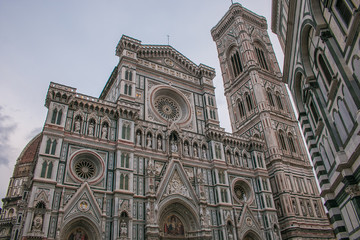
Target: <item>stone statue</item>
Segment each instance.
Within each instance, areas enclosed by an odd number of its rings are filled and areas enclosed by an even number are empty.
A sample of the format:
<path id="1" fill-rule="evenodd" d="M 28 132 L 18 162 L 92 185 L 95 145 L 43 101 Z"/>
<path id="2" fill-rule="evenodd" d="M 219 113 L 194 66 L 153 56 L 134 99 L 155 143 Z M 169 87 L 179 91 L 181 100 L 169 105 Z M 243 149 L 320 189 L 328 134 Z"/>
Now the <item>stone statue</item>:
<path id="1" fill-rule="evenodd" d="M 147 135 L 147 148 L 151 148 L 152 144 L 152 142 L 151 135 Z"/>
<path id="2" fill-rule="evenodd" d="M 204 147 L 202 150 L 203 155 L 203 159 L 207 159 L 206 149 Z"/>
<path id="3" fill-rule="evenodd" d="M 176 142 L 172 139 L 171 142 L 171 152 L 175 153 L 178 152 L 178 147 Z"/>
<path id="4" fill-rule="evenodd" d="M 197 146 L 194 146 L 194 150 L 193 148 L 194 153 L 194 157 L 198 157 L 198 151 Z"/>
<path id="5" fill-rule="evenodd" d="M 121 230 L 120 236 L 127 236 L 128 234 L 127 224 L 126 224 L 124 220 L 122 220 L 120 226 L 120 232 Z"/>
<path id="6" fill-rule="evenodd" d="M 139 146 L 141 146 L 141 136 L 140 132 L 137 132 L 136 139 L 136 144 Z"/>
<path id="7" fill-rule="evenodd" d="M 37 231 L 41 231 L 42 229 L 43 220 L 43 216 L 41 214 L 37 214 L 34 218 L 33 223 L 33 230 Z"/>
<path id="8" fill-rule="evenodd" d="M 102 130 L 102 139 L 106 139 L 107 137 L 107 135 L 108 129 L 106 125 L 103 125 Z"/>
<path id="9" fill-rule="evenodd" d="M 162 140 L 159 136 L 159 138 L 157 138 L 157 148 L 158 150 L 162 150 Z"/>
<path id="10" fill-rule="evenodd" d="M 94 127 L 95 127 L 93 122 L 90 122 L 89 126 L 88 133 L 89 136 L 93 136 L 94 134 Z"/>
<path id="11" fill-rule="evenodd" d="M 77 118 L 74 124 L 75 126 L 75 130 L 73 130 L 77 133 L 80 133 L 80 122 L 79 118 Z"/>
<path id="12" fill-rule="evenodd" d="M 189 151 L 188 146 L 188 144 L 185 144 L 184 147 L 184 155 L 187 156 L 188 156 Z"/>

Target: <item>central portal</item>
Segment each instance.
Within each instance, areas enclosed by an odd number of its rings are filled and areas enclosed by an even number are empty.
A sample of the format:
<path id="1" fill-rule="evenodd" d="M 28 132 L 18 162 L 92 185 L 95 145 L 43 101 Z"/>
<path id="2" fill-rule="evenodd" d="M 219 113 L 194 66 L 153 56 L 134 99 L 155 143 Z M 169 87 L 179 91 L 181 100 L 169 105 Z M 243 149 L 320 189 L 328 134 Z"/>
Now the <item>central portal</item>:
<path id="1" fill-rule="evenodd" d="M 174 200 L 167 203 L 160 207 L 159 225 L 159 229 L 160 239 L 164 240 L 167 239 L 175 240 L 186 239 L 199 239 L 198 237 L 199 229 L 200 231 L 199 219 L 194 207 L 184 202 L 180 201 L 175 201 Z"/>

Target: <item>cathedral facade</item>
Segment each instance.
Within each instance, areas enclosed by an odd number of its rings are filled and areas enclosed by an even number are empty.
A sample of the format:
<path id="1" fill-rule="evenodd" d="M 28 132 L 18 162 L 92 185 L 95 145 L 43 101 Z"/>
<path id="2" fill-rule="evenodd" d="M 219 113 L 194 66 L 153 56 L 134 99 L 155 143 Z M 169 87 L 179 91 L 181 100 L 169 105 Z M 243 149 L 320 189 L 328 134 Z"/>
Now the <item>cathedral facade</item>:
<path id="1" fill-rule="evenodd" d="M 267 21 L 238 4 L 234 4 L 211 32 L 217 46 L 233 133 L 227 133 L 219 124 L 213 81 L 215 74 L 214 69 L 203 64 L 197 65 L 169 45 L 145 45 L 136 39 L 123 35 L 115 49 L 120 62 L 114 69 L 99 98 L 88 96 L 77 92 L 75 88 L 50 82 L 45 104 L 48 109 L 43 131 L 30 142 L 18 158 L 7 195 L 3 200 L 4 206 L 0 221 L 0 239 L 18 239 L 105 240 L 178 239 L 243 239 L 247 240 L 306 239 L 333 239 L 334 235 L 321 201 L 296 121 L 267 32 Z"/>
<path id="2" fill-rule="evenodd" d="M 330 220 L 333 225 L 338 239 L 360 239 L 360 233 L 360 134 L 360 60 L 359 13 L 360 5 L 359 1 L 345 0 L 322 1 L 318 0 L 303 0 L 299 1 L 273 0 L 272 29 L 278 36 L 282 44 L 285 55 L 283 81 L 287 83 L 294 97 L 297 110 L 299 114 L 298 118 L 303 131 L 321 189 L 321 195 L 325 201 L 325 205 L 329 213 Z"/>

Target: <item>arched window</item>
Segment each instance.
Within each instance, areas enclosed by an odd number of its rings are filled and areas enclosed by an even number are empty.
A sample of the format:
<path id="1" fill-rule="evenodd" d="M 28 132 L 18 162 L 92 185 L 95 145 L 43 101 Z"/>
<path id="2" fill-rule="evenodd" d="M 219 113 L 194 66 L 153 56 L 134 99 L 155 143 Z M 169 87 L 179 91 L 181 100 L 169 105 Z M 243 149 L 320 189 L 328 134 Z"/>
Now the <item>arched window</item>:
<path id="1" fill-rule="evenodd" d="M 124 189 L 124 174 L 121 174 L 120 177 L 120 189 Z"/>
<path id="2" fill-rule="evenodd" d="M 278 135 L 279 135 L 279 139 L 281 147 L 283 150 L 287 150 L 286 144 L 284 138 L 283 132 L 281 130 Z"/>
<path id="3" fill-rule="evenodd" d="M 124 189 L 127 190 L 129 189 L 129 176 L 127 175 L 125 175 L 125 179 L 123 180 L 125 180 L 125 184 Z"/>
<path id="4" fill-rule="evenodd" d="M 264 52 L 261 48 L 262 47 L 256 46 L 255 49 L 259 64 L 260 64 L 260 67 L 266 70 L 269 70 L 267 63 L 267 62 Z"/>
<path id="5" fill-rule="evenodd" d="M 257 157 L 259 167 L 264 168 L 263 163 L 262 155 L 260 154 L 258 154 Z"/>
<path id="6" fill-rule="evenodd" d="M 243 67 L 241 62 L 240 55 L 238 51 L 234 51 L 231 55 L 231 63 L 234 75 L 234 77 L 236 77 L 243 71 Z"/>
<path id="7" fill-rule="evenodd" d="M 256 158 L 254 154 L 252 157 L 252 161 L 254 168 L 257 168 L 258 167 L 257 164 Z"/>
<path id="8" fill-rule="evenodd" d="M 57 120 L 56 124 L 59 125 L 61 124 L 62 115 L 62 111 L 61 109 L 58 113 Z"/>
<path id="9" fill-rule="evenodd" d="M 276 93 L 276 98 L 277 104 L 280 110 L 283 110 L 283 106 L 281 98 L 279 93 Z"/>
<path id="10" fill-rule="evenodd" d="M 248 163 L 248 159 L 246 154 L 244 152 L 243 157 L 243 165 L 246 169 L 247 168 L 249 167 Z"/>
<path id="11" fill-rule="evenodd" d="M 245 109 L 244 105 L 242 101 L 238 100 L 238 105 L 240 117 L 241 118 L 245 117 L 246 113 L 245 114 Z"/>
<path id="12" fill-rule="evenodd" d="M 339 98 L 337 102 L 340 115 L 342 120 L 345 127 L 345 129 L 348 135 L 350 133 L 354 125 L 352 118 L 349 113 L 349 111 L 345 103 L 342 99 Z"/>
<path id="13" fill-rule="evenodd" d="M 127 123 L 123 123 L 122 128 L 122 139 L 130 140 L 130 132 L 131 128 L 129 124 Z"/>
<path id="14" fill-rule="evenodd" d="M 127 135 L 126 139 L 129 140 L 130 140 L 130 132 L 131 128 L 130 125 L 127 125 L 126 131 Z"/>
<path id="15" fill-rule="evenodd" d="M 341 139 L 341 140 L 343 144 L 346 140 L 348 136 L 348 133 L 344 124 L 340 117 L 339 113 L 336 111 L 333 112 L 334 123 L 337 129 L 337 131 Z"/>
<path id="16" fill-rule="evenodd" d="M 57 111 L 56 107 L 53 111 L 52 116 L 51 123 L 55 124 L 55 123 L 57 116 Z"/>
<path id="17" fill-rule="evenodd" d="M 45 178 L 46 174 L 47 166 L 48 165 L 46 161 L 44 161 L 42 165 L 41 173 L 40 177 Z"/>
<path id="18" fill-rule="evenodd" d="M 52 174 L 53 164 L 51 161 L 48 165 L 47 172 L 47 178 L 49 178 L 50 179 Z"/>
<path id="19" fill-rule="evenodd" d="M 250 96 L 247 92 L 245 95 L 245 97 L 248 109 L 250 112 L 253 108 L 253 104 Z"/>
<path id="20" fill-rule="evenodd" d="M 48 154 L 50 153 L 51 143 L 52 143 L 51 139 L 48 139 L 46 143 L 46 146 L 45 153 Z"/>
<path id="21" fill-rule="evenodd" d="M 130 97 L 132 94 L 132 85 L 129 85 L 128 89 L 128 93 L 127 93 Z"/>
<path id="22" fill-rule="evenodd" d="M 293 137 L 292 134 L 289 134 L 288 136 L 288 140 L 290 151 L 296 153 L 296 150 Z"/>
<path id="23" fill-rule="evenodd" d="M 55 155 L 56 150 L 57 142 L 55 139 L 52 143 L 51 152 L 52 155 Z"/>
<path id="24" fill-rule="evenodd" d="M 331 84 L 332 79 L 332 75 L 329 68 L 328 67 L 324 59 L 322 54 L 319 54 L 318 57 L 318 62 L 319 64 L 325 79 L 327 84 L 330 86 Z"/>
<path id="25" fill-rule="evenodd" d="M 269 101 L 270 105 L 274 107 L 275 106 L 274 103 L 272 94 L 270 90 L 268 88 L 267 93 L 267 94 Z"/>
<path id="26" fill-rule="evenodd" d="M 125 84 L 124 87 L 124 94 L 127 94 L 128 92 L 128 84 Z"/>
<path id="27" fill-rule="evenodd" d="M 316 109 L 313 101 L 311 99 L 311 103 L 310 101 L 309 106 L 311 114 L 312 115 L 315 122 L 315 124 L 317 124 L 319 120 L 319 117 L 317 109 Z"/>

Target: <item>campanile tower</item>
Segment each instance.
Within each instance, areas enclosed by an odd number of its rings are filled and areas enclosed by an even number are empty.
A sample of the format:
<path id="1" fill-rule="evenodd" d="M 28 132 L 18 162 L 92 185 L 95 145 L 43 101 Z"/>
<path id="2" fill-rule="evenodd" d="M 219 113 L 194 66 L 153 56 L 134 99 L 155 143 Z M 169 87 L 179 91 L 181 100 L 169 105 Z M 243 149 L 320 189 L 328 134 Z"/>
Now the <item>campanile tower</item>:
<path id="1" fill-rule="evenodd" d="M 282 239 L 332 239 L 333 235 L 321 201 L 309 160 L 307 156 L 297 123 L 285 85 L 282 81 L 282 76 L 267 31 L 267 24 L 266 19 L 244 8 L 236 2 L 211 31 L 212 37 L 216 44 L 222 73 L 225 95 L 227 100 L 231 123 L 233 133 L 242 136 L 260 138 L 264 139 L 266 143 L 266 166 L 269 173 L 274 200 L 278 215 Z M 260 204 L 265 200 L 260 197 L 256 200 Z"/>

